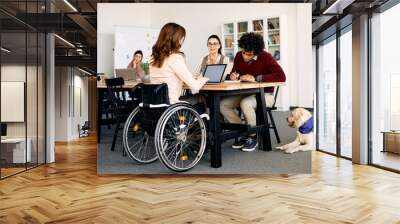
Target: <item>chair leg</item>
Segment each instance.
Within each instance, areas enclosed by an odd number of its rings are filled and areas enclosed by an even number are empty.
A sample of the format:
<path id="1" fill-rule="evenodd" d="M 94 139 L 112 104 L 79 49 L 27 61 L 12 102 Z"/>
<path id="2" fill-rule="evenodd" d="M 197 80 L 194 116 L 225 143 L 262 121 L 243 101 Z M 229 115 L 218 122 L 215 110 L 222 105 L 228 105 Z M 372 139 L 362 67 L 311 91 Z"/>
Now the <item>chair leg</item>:
<path id="1" fill-rule="evenodd" d="M 238 111 L 238 115 L 241 119 L 243 122 L 242 115 L 242 111 L 239 106 Z M 237 137 L 235 137 L 234 142 L 238 142 L 239 140 L 239 138 Z M 241 136 L 244 137 L 246 136 Z"/>
<path id="2" fill-rule="evenodd" d="M 275 122 L 272 115 L 272 111 L 269 110 L 268 113 L 269 116 L 271 121 L 272 127 L 274 131 L 277 141 L 277 143 L 280 143 L 281 142 L 280 139 L 276 126 Z"/>
<path id="3" fill-rule="evenodd" d="M 113 139 L 111 149 L 111 151 L 114 151 L 115 149 L 115 145 L 117 138 L 118 134 L 119 126 L 120 123 L 118 117 L 115 124 L 115 127 Z"/>
<path id="4" fill-rule="evenodd" d="M 106 120 L 108 121 L 107 126 L 109 130 L 111 127 L 110 123 L 109 123 L 111 119 L 111 115 L 112 116 L 109 112 L 106 112 Z"/>
<path id="5" fill-rule="evenodd" d="M 122 155 L 123 153 L 123 157 L 126 157 L 127 155 L 127 154 L 124 148 L 122 149 L 123 151 Z"/>

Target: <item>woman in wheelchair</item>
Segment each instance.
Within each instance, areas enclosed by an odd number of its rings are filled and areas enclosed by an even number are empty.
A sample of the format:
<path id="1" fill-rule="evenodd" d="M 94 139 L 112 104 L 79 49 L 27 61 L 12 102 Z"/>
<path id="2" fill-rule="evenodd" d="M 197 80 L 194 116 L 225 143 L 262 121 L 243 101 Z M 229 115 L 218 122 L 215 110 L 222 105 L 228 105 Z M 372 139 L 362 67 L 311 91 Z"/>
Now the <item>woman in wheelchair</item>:
<path id="1" fill-rule="evenodd" d="M 150 80 L 151 84 L 141 84 L 136 87 L 142 94 L 142 100 L 138 107 L 133 111 L 126 121 L 124 129 L 124 147 L 128 155 L 134 160 L 140 163 L 150 163 L 155 161 L 159 158 L 162 163 L 168 168 L 174 171 L 181 172 L 186 171 L 194 167 L 200 160 L 205 150 L 206 144 L 206 124 L 202 118 L 209 116 L 205 114 L 205 108 L 199 104 L 191 105 L 195 103 L 195 98 L 186 98 L 184 102 L 180 97 L 185 85 L 190 89 L 192 93 L 198 93 L 202 86 L 208 81 L 207 78 L 201 77 L 195 79 L 192 73 L 190 73 L 186 65 L 184 55 L 180 50 L 186 35 L 185 29 L 180 25 L 173 23 L 167 23 L 161 30 L 157 40 L 152 49 L 152 57 L 150 69 Z"/>

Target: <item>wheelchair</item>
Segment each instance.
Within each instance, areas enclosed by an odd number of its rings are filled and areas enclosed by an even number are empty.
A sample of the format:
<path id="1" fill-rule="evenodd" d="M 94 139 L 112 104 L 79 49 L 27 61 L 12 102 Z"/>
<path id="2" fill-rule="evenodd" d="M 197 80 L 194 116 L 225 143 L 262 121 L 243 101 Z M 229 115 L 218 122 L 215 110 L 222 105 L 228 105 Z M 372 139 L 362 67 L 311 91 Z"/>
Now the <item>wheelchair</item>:
<path id="1" fill-rule="evenodd" d="M 188 103 L 178 103 L 170 105 L 169 100 L 167 84 L 142 84 L 137 85 L 134 91 L 141 94 L 141 101 L 138 106 L 134 109 L 125 122 L 123 133 L 123 141 L 124 149 L 129 157 L 140 164 L 146 164 L 154 162 L 158 159 L 169 169 L 176 172 L 184 172 L 193 168 L 201 159 L 205 151 L 207 139 L 207 128 L 205 120 L 210 118 L 206 113 L 200 114 L 198 109 Z"/>

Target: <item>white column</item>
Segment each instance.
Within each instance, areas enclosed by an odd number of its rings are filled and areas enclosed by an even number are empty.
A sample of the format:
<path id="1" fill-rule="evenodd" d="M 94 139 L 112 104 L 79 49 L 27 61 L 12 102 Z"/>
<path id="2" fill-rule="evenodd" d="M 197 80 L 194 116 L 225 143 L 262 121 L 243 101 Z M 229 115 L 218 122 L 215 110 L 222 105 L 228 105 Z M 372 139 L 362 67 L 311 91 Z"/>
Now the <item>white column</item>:
<path id="1" fill-rule="evenodd" d="M 54 34 L 47 34 L 46 41 L 47 48 L 46 57 L 47 64 L 46 73 L 46 121 L 46 163 L 51 163 L 55 161 L 55 147 L 54 143 L 55 123 L 55 49 Z"/>
<path id="2" fill-rule="evenodd" d="M 368 15 L 363 15 L 353 20 L 352 29 L 353 32 L 352 37 L 352 60 L 353 64 L 352 69 L 353 70 L 352 89 L 353 98 L 352 105 L 352 159 L 354 163 L 363 164 L 368 164 L 368 38 Z"/>

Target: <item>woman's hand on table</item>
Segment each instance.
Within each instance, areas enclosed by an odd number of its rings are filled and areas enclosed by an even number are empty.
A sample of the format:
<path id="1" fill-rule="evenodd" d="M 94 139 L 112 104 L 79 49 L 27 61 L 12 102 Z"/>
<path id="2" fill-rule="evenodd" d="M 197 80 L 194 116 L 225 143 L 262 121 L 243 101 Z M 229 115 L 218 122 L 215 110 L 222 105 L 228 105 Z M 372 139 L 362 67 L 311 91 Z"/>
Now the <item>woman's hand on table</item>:
<path id="1" fill-rule="evenodd" d="M 203 77 L 201 76 L 196 79 L 200 81 L 204 84 L 203 85 L 209 81 L 209 78 L 207 77 Z"/>

